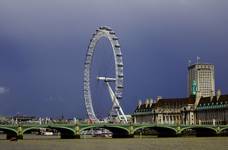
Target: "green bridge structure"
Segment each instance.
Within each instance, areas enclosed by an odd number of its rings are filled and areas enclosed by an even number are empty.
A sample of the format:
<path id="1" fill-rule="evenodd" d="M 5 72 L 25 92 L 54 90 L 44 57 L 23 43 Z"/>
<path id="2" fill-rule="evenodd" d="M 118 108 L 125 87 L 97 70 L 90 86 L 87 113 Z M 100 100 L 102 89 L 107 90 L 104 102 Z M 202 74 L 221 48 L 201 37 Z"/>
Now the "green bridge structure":
<path id="1" fill-rule="evenodd" d="M 115 138 L 133 138 L 134 136 L 135 135 L 140 133 L 140 135 L 146 130 L 151 130 L 156 131 L 157 135 L 163 137 L 172 137 L 185 135 L 192 131 L 198 136 L 218 136 L 223 135 L 228 133 L 228 125 L 167 125 L 145 124 L 40 124 L 42 125 L 36 124 L 25 124 L 23 125 L 0 125 L 0 131 L 2 131 L 6 134 L 6 138 L 9 139 L 15 138 L 18 139 L 23 139 L 24 134 L 29 133 L 31 133 L 31 131 L 37 131 L 41 129 L 42 128 L 54 129 L 61 133 L 60 134 L 60 135 L 62 139 L 67 139 L 80 138 L 82 132 L 86 130 L 95 129 L 101 128 L 106 129 L 112 132 L 112 137 Z"/>

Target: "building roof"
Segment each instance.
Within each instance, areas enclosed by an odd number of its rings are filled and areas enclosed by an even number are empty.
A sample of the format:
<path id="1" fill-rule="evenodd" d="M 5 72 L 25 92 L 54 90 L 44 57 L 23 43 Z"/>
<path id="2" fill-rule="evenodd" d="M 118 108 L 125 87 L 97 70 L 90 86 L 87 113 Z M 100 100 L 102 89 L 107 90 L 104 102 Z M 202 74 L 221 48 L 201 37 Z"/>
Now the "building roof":
<path id="1" fill-rule="evenodd" d="M 188 69 L 191 69 L 196 67 L 197 66 L 204 66 L 202 65 L 207 66 L 215 66 L 213 64 L 207 63 L 198 63 L 194 64 L 190 64 L 192 65 L 188 66 Z"/>
<path id="2" fill-rule="evenodd" d="M 155 107 L 155 103 L 151 104 L 149 104 L 143 103 L 145 104 L 141 104 L 140 107 L 138 105 L 136 109 L 151 109 Z"/>
<path id="3" fill-rule="evenodd" d="M 140 105 L 140 108 L 138 105 L 135 111 L 135 113 L 143 113 L 148 112 L 152 113 L 154 109 L 155 109 L 158 107 L 174 106 L 181 107 L 185 105 L 191 104 L 195 104 L 196 99 L 195 96 L 189 96 L 191 97 L 181 98 L 173 98 L 159 99 L 156 103 L 148 104 L 145 103 Z M 217 101 L 217 96 L 213 96 L 211 100 L 211 97 L 201 97 L 198 104 L 197 109 L 197 110 L 202 109 L 214 109 L 226 107 L 227 109 L 228 105 L 228 95 L 221 95 Z"/>
<path id="4" fill-rule="evenodd" d="M 158 103 L 157 101 L 156 106 L 161 107 L 159 106 L 170 105 L 181 105 L 194 104 L 195 102 L 195 98 L 193 97 L 188 97 L 186 98 L 174 98 L 162 99 L 158 100 Z"/>
<path id="5" fill-rule="evenodd" d="M 219 96 L 218 100 L 217 97 L 218 96 L 213 96 L 211 100 L 211 97 L 202 97 L 199 102 L 199 104 L 211 103 L 222 102 L 228 102 L 228 95 L 223 95 Z"/>
<path id="6" fill-rule="evenodd" d="M 214 109 L 221 109 L 228 108 L 228 95 L 222 95 L 218 98 L 218 100 L 216 96 L 212 97 L 212 100 L 211 97 L 202 97 L 200 100 L 198 105 L 196 109 L 199 110 Z"/>
<path id="7" fill-rule="evenodd" d="M 17 119 L 19 121 L 25 121 L 32 120 L 36 118 L 35 116 L 31 116 L 21 115 L 17 115 L 12 117 L 14 118 L 12 119 Z"/>
<path id="8" fill-rule="evenodd" d="M 172 98 L 160 99 L 155 103 L 149 104 L 145 104 L 147 103 L 142 104 L 136 108 L 135 112 L 152 112 L 153 109 L 157 107 L 161 107 L 169 105 L 175 105 L 180 106 L 184 105 L 193 104 L 195 103 L 195 98 L 193 97 L 189 97 L 185 98 Z"/>

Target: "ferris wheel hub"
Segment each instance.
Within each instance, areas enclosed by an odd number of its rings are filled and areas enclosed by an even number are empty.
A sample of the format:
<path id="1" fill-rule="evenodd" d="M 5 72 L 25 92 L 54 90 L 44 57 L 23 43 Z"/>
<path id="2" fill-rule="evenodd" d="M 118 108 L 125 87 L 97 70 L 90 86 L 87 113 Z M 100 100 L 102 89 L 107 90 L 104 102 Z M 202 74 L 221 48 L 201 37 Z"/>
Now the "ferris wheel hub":
<path id="1" fill-rule="evenodd" d="M 117 80 L 115 78 L 105 77 L 97 77 L 97 80 L 100 80 L 106 82 L 115 82 Z"/>

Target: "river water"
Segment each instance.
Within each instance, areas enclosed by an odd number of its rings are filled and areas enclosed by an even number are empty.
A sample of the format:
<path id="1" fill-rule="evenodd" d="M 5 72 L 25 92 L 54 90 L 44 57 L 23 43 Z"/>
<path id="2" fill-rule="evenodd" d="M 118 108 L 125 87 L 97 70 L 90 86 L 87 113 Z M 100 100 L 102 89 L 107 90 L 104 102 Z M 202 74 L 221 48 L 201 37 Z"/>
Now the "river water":
<path id="1" fill-rule="evenodd" d="M 152 137 L 148 138 L 142 137 L 144 138 L 134 138 L 122 139 L 102 138 L 98 138 L 76 139 L 66 139 L 68 140 L 59 139 L 59 137 L 49 137 L 25 136 L 23 140 L 14 141 L 4 140 L 5 136 L 0 135 L 0 150 L 153 150 L 151 149 L 158 150 L 216 150 L 228 150 L 228 137 L 192 137 L 162 138 Z"/>

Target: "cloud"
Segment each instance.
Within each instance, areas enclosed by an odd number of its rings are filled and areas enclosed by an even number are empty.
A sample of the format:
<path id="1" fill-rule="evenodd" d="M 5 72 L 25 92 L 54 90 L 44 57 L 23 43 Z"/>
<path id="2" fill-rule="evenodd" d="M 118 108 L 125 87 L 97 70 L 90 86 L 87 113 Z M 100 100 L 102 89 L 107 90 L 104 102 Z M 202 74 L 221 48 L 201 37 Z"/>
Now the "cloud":
<path id="1" fill-rule="evenodd" d="M 7 93 L 8 91 L 9 93 L 9 89 L 5 87 L 1 86 L 0 87 L 0 95 L 3 94 Z"/>

